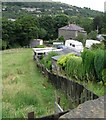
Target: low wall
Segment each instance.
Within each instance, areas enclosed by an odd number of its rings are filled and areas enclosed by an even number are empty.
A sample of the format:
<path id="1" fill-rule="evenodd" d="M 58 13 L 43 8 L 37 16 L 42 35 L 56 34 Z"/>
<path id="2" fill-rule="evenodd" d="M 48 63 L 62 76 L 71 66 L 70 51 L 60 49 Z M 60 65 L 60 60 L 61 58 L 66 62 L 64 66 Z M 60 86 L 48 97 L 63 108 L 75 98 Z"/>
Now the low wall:
<path id="1" fill-rule="evenodd" d="M 98 98 L 98 96 L 89 90 L 87 89 L 83 86 L 77 83 L 66 78 L 65 77 L 56 75 L 49 71 L 43 66 L 41 64 L 37 63 L 37 65 L 44 75 L 48 77 L 49 81 L 58 89 L 61 89 L 65 94 L 67 98 L 70 102 L 70 104 L 69 108 L 73 107 L 72 106 L 73 103 L 76 107 L 77 106 L 80 104 L 85 102 L 86 101 L 96 99 Z"/>

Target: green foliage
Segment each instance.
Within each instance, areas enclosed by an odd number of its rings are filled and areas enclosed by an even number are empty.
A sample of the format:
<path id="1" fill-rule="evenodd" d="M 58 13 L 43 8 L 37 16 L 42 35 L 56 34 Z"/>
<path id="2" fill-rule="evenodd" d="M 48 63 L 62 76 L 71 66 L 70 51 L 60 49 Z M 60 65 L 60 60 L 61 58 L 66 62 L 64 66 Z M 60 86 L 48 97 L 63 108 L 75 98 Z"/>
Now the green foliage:
<path id="1" fill-rule="evenodd" d="M 105 85 L 106 85 L 106 68 L 102 70 L 102 79 Z"/>
<path id="2" fill-rule="evenodd" d="M 35 16 L 44 14 L 42 15 L 53 15 L 51 16 L 55 15 L 62 14 L 64 13 L 65 15 L 74 16 L 78 16 L 78 15 L 86 17 L 95 17 L 95 16 L 103 14 L 103 13 L 98 11 L 92 10 L 88 8 L 84 7 L 83 9 L 79 7 L 74 6 L 63 3 L 57 2 L 36 2 L 36 4 L 35 4 L 32 2 L 8 2 L 6 3 L 7 2 L 3 3 L 3 7 L 7 6 L 6 7 L 6 10 L 5 11 L 1 11 L 3 12 L 3 16 L 7 17 L 8 18 L 16 18 L 16 17 L 21 15 L 24 14 L 33 14 Z M 31 8 L 29 7 L 34 8 L 40 8 L 40 11 L 42 12 L 38 12 L 37 10 L 33 12 L 31 12 L 26 10 L 20 9 L 23 8 L 27 8 L 25 7 Z M 75 10 L 77 9 L 78 11 Z"/>
<path id="3" fill-rule="evenodd" d="M 92 50 L 101 49 L 105 50 L 104 49 L 105 47 L 103 42 L 99 43 L 101 44 L 93 44 L 91 47 Z"/>
<path id="4" fill-rule="evenodd" d="M 99 34 L 103 31 L 101 31 L 103 27 L 103 16 L 96 16 L 93 20 L 93 30 L 97 30 L 98 28 L 98 32 Z"/>
<path id="5" fill-rule="evenodd" d="M 61 56 L 58 60 L 57 63 L 59 65 L 63 68 L 67 67 L 66 66 L 66 62 L 67 64 L 68 59 L 70 59 L 70 57 L 76 56 L 74 54 L 70 54 L 69 52 L 69 54 Z"/>
<path id="6" fill-rule="evenodd" d="M 82 59 L 83 67 L 85 74 L 86 75 L 88 80 L 95 80 L 95 74 L 94 63 L 94 59 L 95 55 L 93 51 L 88 50 L 84 50 L 81 55 Z"/>
<path id="7" fill-rule="evenodd" d="M 78 79 L 82 80 L 84 75 L 83 72 L 82 59 L 81 57 L 75 56 L 71 56 L 73 57 L 69 57 L 71 58 L 67 61 L 65 71 L 66 69 L 66 73 L 68 76 L 76 78 L 76 80 L 80 80 Z"/>
<path id="8" fill-rule="evenodd" d="M 80 43 L 81 41 L 84 47 L 85 45 L 85 41 L 86 43 L 87 36 L 81 33 L 79 33 L 77 37 L 75 39 L 79 41 Z"/>
<path id="9" fill-rule="evenodd" d="M 42 61 L 42 62 L 47 69 L 51 70 L 52 68 L 52 57 L 58 55 L 56 52 L 52 51 L 51 53 L 50 51 L 46 57 L 45 55 Z"/>
<path id="10" fill-rule="evenodd" d="M 47 46 L 43 45 L 39 45 L 35 46 L 35 48 L 45 48 Z"/>
<path id="11" fill-rule="evenodd" d="M 60 41 L 64 42 L 64 40 L 65 40 L 63 36 L 61 36 L 57 39 Z"/>
<path id="12" fill-rule="evenodd" d="M 7 42 L 3 40 L 1 43 L 2 43 L 2 50 L 5 50 L 7 47 Z"/>
<path id="13" fill-rule="evenodd" d="M 97 32 L 95 31 L 91 31 L 88 35 L 89 40 L 90 39 L 92 39 L 96 40 Z"/>
<path id="14" fill-rule="evenodd" d="M 106 57 L 104 53 L 104 50 L 98 49 L 90 51 L 92 50 L 89 50 L 86 49 L 82 52 L 81 57 L 76 56 L 72 54 L 69 54 L 61 56 L 59 60 L 57 62 L 58 65 L 65 71 L 67 76 L 76 78 L 76 80 L 83 80 L 97 82 L 102 81 L 103 83 L 102 75 L 102 71 L 105 67 L 106 69 L 105 60 L 106 62 Z"/>
<path id="15" fill-rule="evenodd" d="M 97 51 L 96 49 L 94 61 L 95 72 L 96 70 L 97 81 L 102 81 L 102 71 L 104 67 L 104 61 L 105 63 L 104 58 L 105 54 L 104 56 L 104 50 L 102 50 L 98 49 Z"/>

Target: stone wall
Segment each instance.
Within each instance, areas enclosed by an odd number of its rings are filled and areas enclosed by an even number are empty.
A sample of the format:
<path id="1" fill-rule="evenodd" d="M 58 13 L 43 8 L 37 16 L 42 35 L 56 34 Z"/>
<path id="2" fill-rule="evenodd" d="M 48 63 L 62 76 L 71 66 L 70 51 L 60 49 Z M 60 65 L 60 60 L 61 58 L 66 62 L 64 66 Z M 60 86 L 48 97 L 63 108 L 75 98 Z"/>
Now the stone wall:
<path id="1" fill-rule="evenodd" d="M 77 33 L 76 34 L 77 31 L 64 30 L 60 29 L 59 29 L 58 33 L 59 33 L 58 37 L 63 36 L 65 40 L 67 40 L 71 38 L 74 39 L 75 38 Z"/>
<path id="2" fill-rule="evenodd" d="M 65 119 L 66 120 L 70 120 L 72 118 L 79 118 L 77 119 L 81 118 L 81 120 L 86 120 L 83 118 L 96 118 L 95 120 L 97 120 L 97 118 L 105 118 L 104 117 L 106 118 L 105 113 L 104 109 L 105 111 L 104 103 L 104 97 L 101 97 L 95 100 L 86 101 L 85 103 L 81 104 L 76 108 L 72 110 L 69 110 L 71 111 L 65 114 L 66 115 L 61 116 L 59 120 L 63 119 L 64 117 Z"/>

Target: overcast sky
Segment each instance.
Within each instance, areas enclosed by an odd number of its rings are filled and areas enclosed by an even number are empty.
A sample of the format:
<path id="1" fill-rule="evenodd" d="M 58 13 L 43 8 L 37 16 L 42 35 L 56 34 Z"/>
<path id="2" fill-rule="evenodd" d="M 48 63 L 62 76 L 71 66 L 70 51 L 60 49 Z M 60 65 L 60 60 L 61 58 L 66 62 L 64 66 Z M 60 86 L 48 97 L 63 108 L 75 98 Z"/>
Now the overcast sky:
<path id="1" fill-rule="evenodd" d="M 93 9 L 93 10 L 104 11 L 104 3 L 106 0 L 52 0 L 55 1 L 59 1 L 63 3 L 65 3 L 76 6 L 81 7 L 87 7 Z"/>

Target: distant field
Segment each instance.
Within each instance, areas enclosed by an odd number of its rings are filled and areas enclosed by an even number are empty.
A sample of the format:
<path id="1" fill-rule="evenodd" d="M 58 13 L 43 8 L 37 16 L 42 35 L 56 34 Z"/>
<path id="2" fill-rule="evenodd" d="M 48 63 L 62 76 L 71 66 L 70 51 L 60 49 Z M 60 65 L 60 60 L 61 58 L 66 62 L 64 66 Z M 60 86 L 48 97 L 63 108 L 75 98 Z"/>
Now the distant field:
<path id="1" fill-rule="evenodd" d="M 54 94 L 55 89 L 51 84 L 47 82 L 47 78 L 43 77 L 41 73 L 36 66 L 34 61 L 33 58 L 33 53 L 31 49 L 14 49 L 12 50 L 7 50 L 3 52 L 2 59 L 2 66 L 3 92 L 3 98 L 2 102 L 3 102 L 2 106 L 3 118 L 23 118 L 27 117 L 28 112 L 34 111 L 35 112 L 37 117 L 46 115 L 54 113 L 54 103 L 55 99 Z M 68 104 L 68 103 L 64 96 L 63 96 L 60 92 L 56 93 L 60 95 L 62 100 L 61 105 L 65 108 L 67 108 Z"/>

